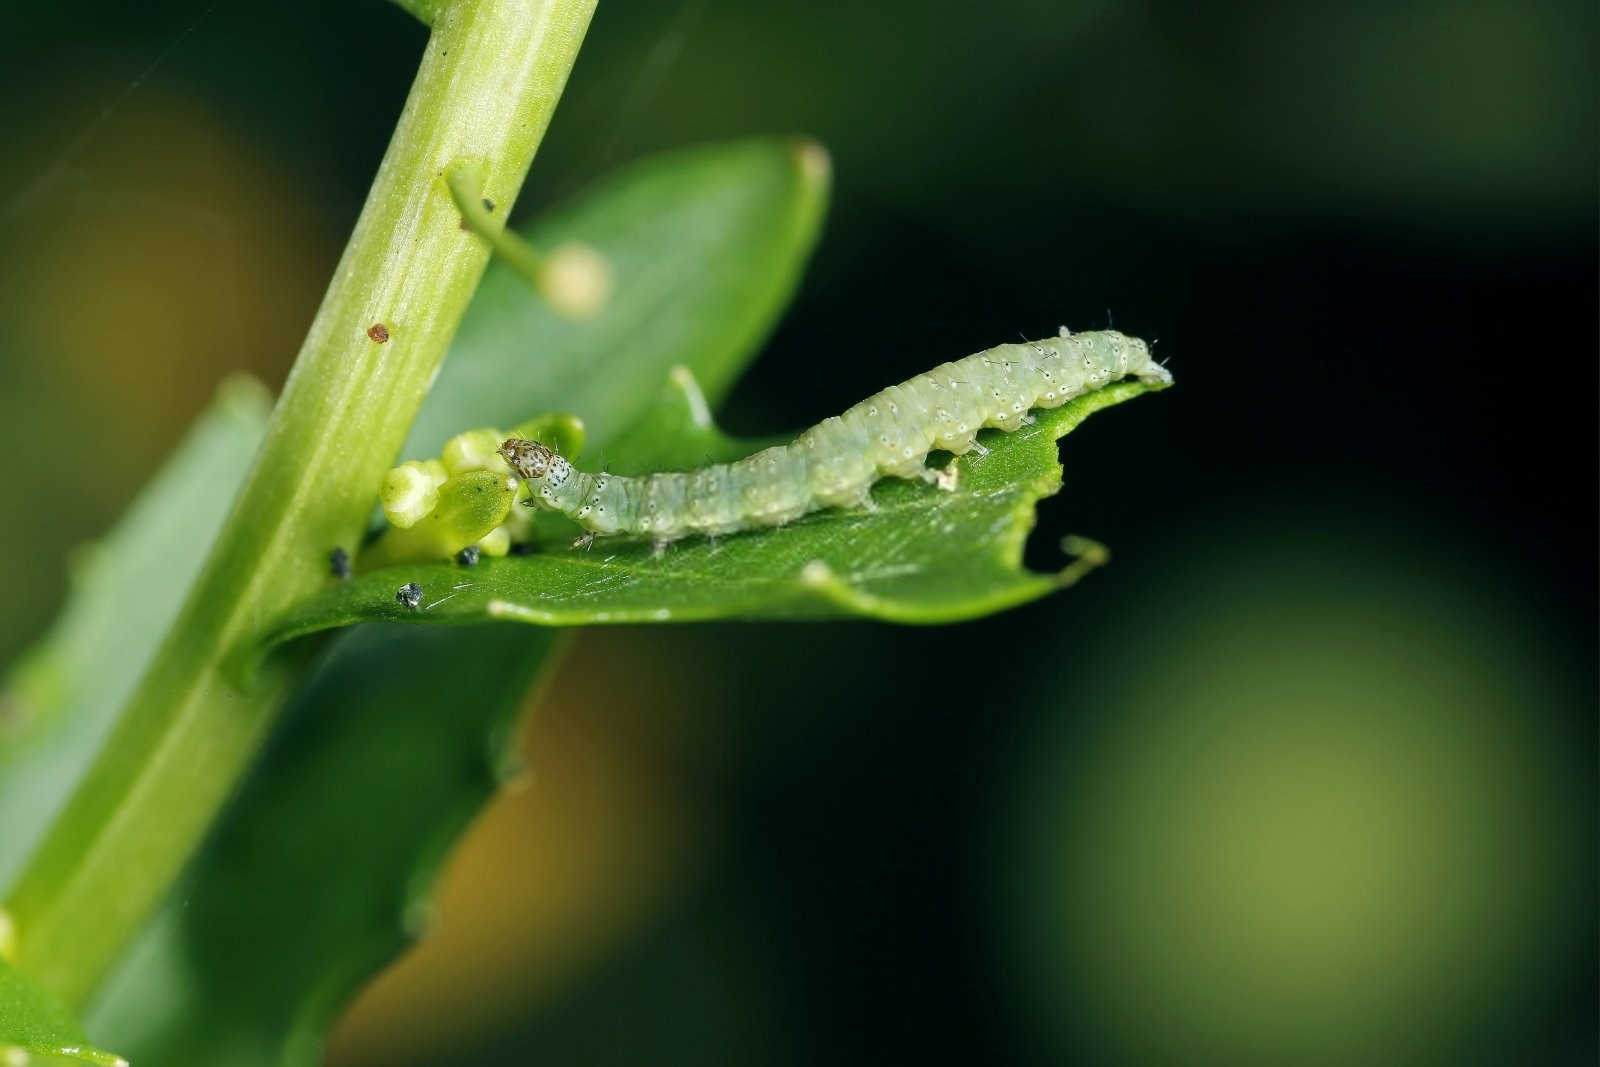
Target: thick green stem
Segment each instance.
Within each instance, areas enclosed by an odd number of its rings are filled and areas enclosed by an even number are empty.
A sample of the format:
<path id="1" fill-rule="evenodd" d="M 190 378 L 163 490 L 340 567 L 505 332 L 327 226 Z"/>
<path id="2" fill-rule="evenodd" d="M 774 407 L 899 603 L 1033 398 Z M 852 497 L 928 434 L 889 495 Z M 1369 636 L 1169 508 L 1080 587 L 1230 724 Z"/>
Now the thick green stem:
<path id="1" fill-rule="evenodd" d="M 81 1003 L 175 878 L 254 755 L 295 672 L 292 661 L 270 663 L 248 684 L 237 671 L 263 627 L 288 606 L 325 584 L 330 549 L 356 547 L 385 470 L 393 461 L 487 261 L 488 244 L 465 230 L 442 178 L 463 161 L 482 169 L 483 194 L 509 210 L 559 97 L 592 13 L 595 0 L 455 0 L 439 7 L 419 73 L 359 220 L 282 395 L 257 462 L 184 609 L 106 747 L 31 861 L 7 904 L 16 928 L 16 965 L 70 1003 Z"/>

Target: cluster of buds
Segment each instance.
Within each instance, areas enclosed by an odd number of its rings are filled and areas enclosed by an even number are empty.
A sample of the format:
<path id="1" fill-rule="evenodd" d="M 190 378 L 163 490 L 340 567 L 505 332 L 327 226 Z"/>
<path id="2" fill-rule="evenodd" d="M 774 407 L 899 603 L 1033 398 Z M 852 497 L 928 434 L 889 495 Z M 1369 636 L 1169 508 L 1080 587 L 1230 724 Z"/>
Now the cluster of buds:
<path id="1" fill-rule="evenodd" d="M 495 557 L 507 555 L 513 545 L 531 540 L 535 509 L 518 506 L 527 496 L 527 487 L 513 474 L 497 449 L 510 436 L 548 442 L 564 455 L 574 455 L 583 444 L 583 423 L 571 415 L 550 415 L 529 420 L 506 432 L 487 427 L 461 433 L 447 441 L 439 458 L 406 462 L 388 471 L 380 488 L 380 502 L 390 528 L 361 555 L 362 569 L 409 561 L 453 558 L 466 549 L 477 548 L 478 554 Z"/>

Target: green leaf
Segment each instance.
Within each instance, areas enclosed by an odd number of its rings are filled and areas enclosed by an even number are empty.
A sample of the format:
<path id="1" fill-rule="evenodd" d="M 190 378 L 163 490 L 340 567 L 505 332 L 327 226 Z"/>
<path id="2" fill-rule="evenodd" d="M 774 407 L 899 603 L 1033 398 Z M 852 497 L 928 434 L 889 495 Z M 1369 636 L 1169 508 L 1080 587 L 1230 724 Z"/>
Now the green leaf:
<path id="1" fill-rule="evenodd" d="M 57 1062 L 85 1063 L 103 1067 L 127 1067 L 127 1061 L 121 1057 L 88 1044 L 81 1029 L 65 1008 L 14 970 L 4 959 L 0 956 L 0 1064 L 39 1064 L 37 1057 L 48 1057 Z"/>
<path id="2" fill-rule="evenodd" d="M 235 378 L 223 383 L 211 408 L 203 414 L 118 525 L 99 542 L 80 549 L 74 561 L 69 601 L 51 632 L 10 671 L 0 695 L 0 887 L 11 880 L 101 744 L 179 608 L 184 595 L 216 535 L 261 438 L 270 402 L 266 389 L 252 379 Z"/>
<path id="3" fill-rule="evenodd" d="M 428 885 L 453 836 L 505 776 L 518 703 L 557 645 L 548 631 L 485 624 L 450 629 L 369 625 L 340 636 L 299 696 L 281 732 L 183 884 L 119 968 L 90 1017 L 92 1032 L 115 1036 L 139 1063 L 315 1064 L 324 1032 L 349 996 L 426 926 Z M 612 387 L 588 394 L 579 411 L 588 427 L 588 454 L 626 454 L 622 430 L 646 414 L 653 393 L 675 363 L 691 367 L 720 394 L 730 386 L 786 303 L 821 222 L 826 186 L 818 148 L 803 141 L 765 139 L 679 152 L 640 164 L 528 233 L 578 232 L 617 264 L 617 292 L 602 312 L 579 329 L 543 311 L 525 285 L 481 291 L 425 407 L 411 456 L 435 455 L 446 438 L 477 425 L 515 425 L 537 410 L 559 407 L 552 382 L 594 378 Z M 520 369 L 536 346 L 549 373 L 537 378 Z M 464 581 L 482 573 L 479 569 L 447 568 Z M 626 436 L 655 448 L 650 431 Z M 654 270 L 664 260 L 677 266 L 667 277 Z M 489 279 L 508 280 L 496 265 Z"/>
<path id="4" fill-rule="evenodd" d="M 680 365 L 672 368 L 655 401 L 646 413 L 612 450 L 614 458 L 607 468 L 619 474 L 641 474 L 663 469 L 686 468 L 734 461 L 770 444 L 786 443 L 787 437 L 753 441 L 734 438 L 722 432 L 712 419 L 710 405 L 690 367 Z"/>
<path id="5" fill-rule="evenodd" d="M 985 432 L 990 455 L 962 457 L 955 491 L 899 480 L 885 480 L 874 490 L 874 509 L 833 510 L 815 514 L 781 529 L 737 534 L 713 544 L 703 539 L 680 542 L 659 559 L 640 540 L 601 541 L 588 553 L 555 548 L 537 555 L 489 561 L 468 578 L 444 565 L 416 564 L 380 569 L 317 597 L 289 613 L 272 635 L 281 641 L 319 630 L 375 619 L 454 623 L 505 619 L 551 626 L 731 618 L 804 619 L 857 616 L 909 623 L 934 623 L 968 619 L 1032 600 L 1074 581 L 1104 553 L 1088 552 L 1054 575 L 1033 573 L 1021 567 L 1022 547 L 1034 521 L 1034 505 L 1062 484 L 1056 441 L 1092 413 L 1155 388 L 1146 382 L 1126 381 L 1086 395 L 1058 409 L 1039 413 L 1036 423 L 1011 434 Z M 422 603 L 414 610 L 396 603 L 395 590 L 410 581 L 423 586 Z"/>

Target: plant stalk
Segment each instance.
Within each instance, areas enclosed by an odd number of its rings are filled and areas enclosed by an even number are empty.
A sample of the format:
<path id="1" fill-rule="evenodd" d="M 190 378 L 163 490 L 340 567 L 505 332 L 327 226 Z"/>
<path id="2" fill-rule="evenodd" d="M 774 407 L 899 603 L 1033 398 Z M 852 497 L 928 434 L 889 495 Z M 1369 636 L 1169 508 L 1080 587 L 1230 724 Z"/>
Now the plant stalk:
<path id="1" fill-rule="evenodd" d="M 68 1003 L 80 1007 L 144 919 L 168 890 L 254 756 L 305 656 L 276 657 L 248 682 L 240 671 L 260 633 L 282 610 L 328 583 L 329 551 L 357 547 L 384 472 L 393 461 L 487 263 L 489 244 L 465 230 L 442 176 L 463 161 L 482 169 L 485 195 L 510 210 L 571 69 L 596 0 L 455 0 L 434 10 L 431 35 L 416 80 L 357 224 L 277 405 L 260 454 L 186 604 L 103 750 L 32 858 L 5 906 L 15 924 L 15 965 Z"/>

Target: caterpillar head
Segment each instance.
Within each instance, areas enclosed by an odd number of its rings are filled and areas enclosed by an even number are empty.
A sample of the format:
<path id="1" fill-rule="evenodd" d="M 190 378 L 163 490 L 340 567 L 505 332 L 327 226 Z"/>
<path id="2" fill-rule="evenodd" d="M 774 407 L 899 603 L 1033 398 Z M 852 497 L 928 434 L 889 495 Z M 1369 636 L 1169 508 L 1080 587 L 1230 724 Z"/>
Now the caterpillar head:
<path id="1" fill-rule="evenodd" d="M 1148 345 L 1144 340 L 1113 330 L 1108 330 L 1077 337 L 1090 339 L 1085 356 L 1085 369 L 1091 372 L 1091 383 L 1096 385 L 1118 380 L 1127 375 L 1133 375 L 1152 383 L 1171 384 L 1172 378 L 1169 372 L 1154 360 Z"/>
<path id="2" fill-rule="evenodd" d="M 1132 374 L 1147 382 L 1163 385 L 1172 385 L 1173 377 L 1166 367 L 1156 361 L 1148 344 L 1142 339 L 1124 336 L 1126 347 L 1126 358 L 1122 366 L 1127 373 Z"/>
<path id="3" fill-rule="evenodd" d="M 504 441 L 497 450 L 518 477 L 530 482 L 535 482 L 547 479 L 557 484 L 565 480 L 571 469 L 567 461 L 555 450 L 536 441 L 513 437 Z"/>

